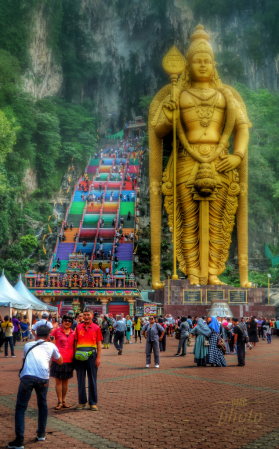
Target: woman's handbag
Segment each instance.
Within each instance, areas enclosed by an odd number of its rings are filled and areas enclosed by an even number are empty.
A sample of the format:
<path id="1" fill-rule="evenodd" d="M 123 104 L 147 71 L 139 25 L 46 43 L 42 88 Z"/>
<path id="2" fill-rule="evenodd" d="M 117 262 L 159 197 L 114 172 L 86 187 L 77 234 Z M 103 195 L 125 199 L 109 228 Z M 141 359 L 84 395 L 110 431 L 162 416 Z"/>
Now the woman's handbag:
<path id="1" fill-rule="evenodd" d="M 180 329 L 177 329 L 175 335 L 175 337 L 178 341 L 180 338 Z"/>
<path id="2" fill-rule="evenodd" d="M 226 352 L 226 348 L 225 345 L 224 340 L 220 337 L 217 342 L 217 347 L 222 350 L 223 354 L 227 353 Z"/>
<path id="3" fill-rule="evenodd" d="M 127 326 L 126 329 L 127 332 L 130 332 L 131 328 L 130 326 Z"/>
<path id="4" fill-rule="evenodd" d="M 210 344 L 208 340 L 205 340 L 204 342 L 204 346 L 208 346 L 206 347 L 210 346 Z"/>

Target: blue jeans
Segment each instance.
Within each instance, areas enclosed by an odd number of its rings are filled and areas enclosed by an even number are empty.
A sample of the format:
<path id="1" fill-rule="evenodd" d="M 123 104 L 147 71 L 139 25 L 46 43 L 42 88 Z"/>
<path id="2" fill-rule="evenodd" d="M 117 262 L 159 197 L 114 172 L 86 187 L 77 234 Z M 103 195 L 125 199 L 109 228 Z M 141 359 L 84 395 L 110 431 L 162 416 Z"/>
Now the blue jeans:
<path id="1" fill-rule="evenodd" d="M 48 413 L 47 402 L 46 398 L 49 384 L 49 380 L 31 376 L 23 376 L 20 381 L 17 398 L 15 413 L 15 431 L 17 439 L 23 440 L 24 436 L 25 422 L 24 423 L 25 413 L 33 390 L 34 388 L 37 396 L 38 414 L 38 428 L 37 433 L 44 433 L 46 426 Z"/>
<path id="2" fill-rule="evenodd" d="M 267 343 L 271 343 L 271 334 L 266 334 L 267 339 Z"/>
<path id="3" fill-rule="evenodd" d="M 11 353 L 12 357 L 14 355 L 14 351 L 13 336 L 9 337 L 5 337 L 5 356 L 8 356 L 8 345 L 10 345 Z"/>

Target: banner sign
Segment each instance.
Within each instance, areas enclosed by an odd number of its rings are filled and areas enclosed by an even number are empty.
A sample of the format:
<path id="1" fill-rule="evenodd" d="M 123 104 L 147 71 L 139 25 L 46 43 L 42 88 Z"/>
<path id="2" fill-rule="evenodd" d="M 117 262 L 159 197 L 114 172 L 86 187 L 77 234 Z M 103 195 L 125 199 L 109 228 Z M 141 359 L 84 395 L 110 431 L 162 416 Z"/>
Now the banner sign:
<path id="1" fill-rule="evenodd" d="M 156 315 L 157 311 L 157 305 L 155 304 L 148 303 L 150 304 L 144 304 L 144 316 L 152 315 Z"/>

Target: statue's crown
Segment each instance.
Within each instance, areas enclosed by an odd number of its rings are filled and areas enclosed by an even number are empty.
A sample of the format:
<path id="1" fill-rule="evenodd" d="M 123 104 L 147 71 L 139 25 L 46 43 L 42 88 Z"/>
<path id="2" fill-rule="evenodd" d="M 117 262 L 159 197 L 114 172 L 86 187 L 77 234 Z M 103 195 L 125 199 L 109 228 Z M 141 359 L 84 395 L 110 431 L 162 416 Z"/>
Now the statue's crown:
<path id="1" fill-rule="evenodd" d="M 186 58 L 190 62 L 194 54 L 201 52 L 210 54 L 212 58 L 212 60 L 214 60 L 214 56 L 212 48 L 208 41 L 209 41 L 210 37 L 204 30 L 204 28 L 201 24 L 197 25 L 195 31 L 190 38 L 191 42 L 191 44 L 188 50 Z"/>
<path id="2" fill-rule="evenodd" d="M 204 30 L 204 26 L 200 24 L 196 26 L 195 31 L 190 38 L 191 42 L 192 42 L 196 39 L 206 39 L 204 40 L 209 41 L 210 37 Z"/>

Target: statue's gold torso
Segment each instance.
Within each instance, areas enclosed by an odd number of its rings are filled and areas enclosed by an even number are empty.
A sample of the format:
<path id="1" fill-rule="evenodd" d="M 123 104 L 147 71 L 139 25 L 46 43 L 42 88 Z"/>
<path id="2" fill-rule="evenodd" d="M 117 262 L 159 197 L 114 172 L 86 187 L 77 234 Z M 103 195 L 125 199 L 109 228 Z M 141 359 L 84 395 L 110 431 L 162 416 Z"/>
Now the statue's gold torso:
<path id="1" fill-rule="evenodd" d="M 220 140 L 224 122 L 226 106 L 226 101 L 222 93 L 214 90 L 215 89 L 209 89 L 205 92 L 201 89 L 189 89 L 189 91 L 183 91 L 180 97 L 180 103 L 181 119 L 187 140 L 192 144 L 197 143 L 203 143 L 218 144 Z M 201 126 L 201 119 L 198 115 L 197 110 L 200 106 L 202 110 L 212 107 L 214 111 L 209 121 L 209 126 Z M 199 98 L 203 97 L 207 99 L 203 101 Z"/>

